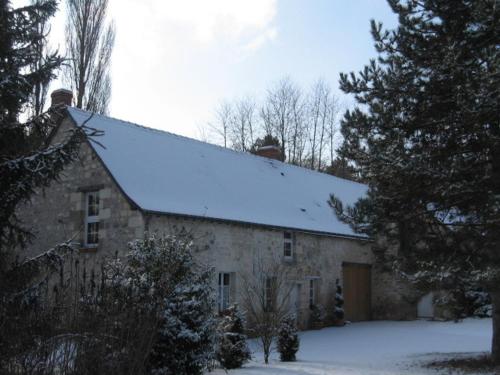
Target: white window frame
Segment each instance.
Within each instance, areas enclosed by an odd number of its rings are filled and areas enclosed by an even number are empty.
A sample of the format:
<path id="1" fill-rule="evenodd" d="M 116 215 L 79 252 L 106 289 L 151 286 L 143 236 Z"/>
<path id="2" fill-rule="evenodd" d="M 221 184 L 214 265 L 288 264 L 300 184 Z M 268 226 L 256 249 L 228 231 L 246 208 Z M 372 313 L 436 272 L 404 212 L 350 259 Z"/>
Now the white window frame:
<path id="1" fill-rule="evenodd" d="M 289 231 L 285 231 L 284 233 L 283 231 L 283 255 L 284 259 L 289 261 L 294 259 L 294 233 Z M 287 255 L 287 247 L 288 243 L 290 247 L 290 253 L 291 254 Z"/>
<path id="2" fill-rule="evenodd" d="M 84 240 L 84 245 L 87 247 L 97 247 L 99 243 L 99 218 L 100 204 L 99 191 L 91 191 L 86 193 L 85 194 L 85 217 Z M 95 242 L 89 243 L 88 238 L 88 234 L 89 236 L 88 230 L 89 224 L 95 224 L 95 222 L 98 226 L 97 231 L 97 241 Z M 90 215 L 89 210 L 89 200 L 92 195 L 97 201 L 97 215 Z"/>
<path id="3" fill-rule="evenodd" d="M 219 272 L 218 275 L 218 312 L 226 311 L 225 310 L 230 307 L 231 299 L 231 274 L 227 272 Z M 227 277 L 227 286 L 225 283 L 225 277 Z"/>

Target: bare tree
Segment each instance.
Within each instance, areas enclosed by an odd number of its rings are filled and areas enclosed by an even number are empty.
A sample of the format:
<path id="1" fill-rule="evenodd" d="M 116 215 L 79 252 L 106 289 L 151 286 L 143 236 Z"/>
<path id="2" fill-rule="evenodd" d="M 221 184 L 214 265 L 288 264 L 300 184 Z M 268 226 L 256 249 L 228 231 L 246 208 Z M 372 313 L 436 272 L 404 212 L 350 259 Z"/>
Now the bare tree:
<path id="1" fill-rule="evenodd" d="M 299 96 L 296 96 L 292 103 L 292 114 L 293 118 L 292 122 L 292 126 L 289 133 L 288 148 L 288 162 L 297 165 L 302 165 L 302 162 L 306 145 L 306 138 L 307 128 L 305 118 L 306 120 L 306 101 Z"/>
<path id="2" fill-rule="evenodd" d="M 310 162 L 309 169 L 322 170 L 322 161 L 325 144 L 327 137 L 327 127 L 332 95 L 330 86 L 323 80 L 319 79 L 313 86 L 309 96 L 308 105 L 309 138 L 310 144 Z"/>
<path id="3" fill-rule="evenodd" d="M 261 116 L 264 122 L 264 126 L 266 133 L 276 136 L 280 141 L 283 155 L 286 155 L 290 132 L 294 125 L 294 108 L 300 105 L 302 93 L 299 87 L 288 78 L 284 78 L 268 90 L 265 103 L 261 112 Z"/>
<path id="4" fill-rule="evenodd" d="M 336 160 L 335 150 L 338 133 L 338 126 L 337 117 L 340 107 L 331 87 L 325 80 L 319 79 L 308 92 L 304 93 L 302 89 L 289 78 L 283 78 L 267 90 L 267 94 L 260 104 L 253 97 L 247 96 L 237 100 L 222 102 L 216 109 L 214 122 L 208 123 L 208 127 L 217 137 L 222 139 L 224 146 L 240 151 L 254 151 L 264 139 L 277 139 L 282 151 L 282 159 L 292 164 L 320 171 L 326 171 L 327 165 L 331 165 Z M 201 132 L 206 140 L 206 133 Z"/>
<path id="5" fill-rule="evenodd" d="M 333 95 L 330 98 L 328 108 L 329 108 L 326 121 L 327 125 L 327 133 L 329 146 L 330 156 L 330 166 L 334 163 L 335 159 L 335 155 L 336 143 L 339 132 L 338 115 L 340 111 L 340 106 L 338 98 Z"/>
<path id="6" fill-rule="evenodd" d="M 228 147 L 240 151 L 248 151 L 252 146 L 257 136 L 256 129 L 256 102 L 252 96 L 246 96 L 232 102 L 226 101 L 222 101 L 216 108 L 214 116 L 214 121 L 208 123 L 208 127 L 211 133 L 218 139 L 216 143 L 221 143 L 224 147 Z"/>
<path id="7" fill-rule="evenodd" d="M 50 49 L 47 37 L 50 31 L 50 26 L 49 19 L 45 19 L 40 16 L 40 21 L 34 25 L 39 35 L 45 36 L 32 45 L 35 56 L 31 65 L 31 70 L 36 71 L 42 68 L 46 62 L 50 60 L 51 56 L 54 56 L 57 52 Z M 41 115 L 44 111 L 48 89 L 50 84 L 50 80 L 36 82 L 33 87 L 29 102 L 29 116 L 33 117 Z M 31 4 L 38 6 L 42 3 L 42 0 L 31 0 Z"/>
<path id="8" fill-rule="evenodd" d="M 330 109 L 329 107 L 330 103 L 331 90 L 329 86 L 324 83 L 323 86 L 323 91 L 322 102 L 320 108 L 321 118 L 319 131 L 318 148 L 318 159 L 317 170 L 321 172 L 322 168 L 323 152 L 326 145 L 325 145 L 327 130 L 327 121 Z M 324 82 L 323 80 L 318 82 Z"/>
<path id="9" fill-rule="evenodd" d="M 254 142 L 255 118 L 255 112 L 256 106 L 255 101 L 251 96 L 246 96 L 237 101 L 234 106 L 234 115 L 230 124 L 232 139 L 232 147 L 237 150 L 242 151 L 246 151 L 250 149 Z"/>
<path id="10" fill-rule="evenodd" d="M 110 63 L 115 37 L 115 28 L 113 22 L 108 23 L 106 19 L 107 14 L 108 0 L 67 0 L 66 45 L 69 62 L 65 69 L 65 79 L 71 86 L 72 90 L 76 92 L 76 106 L 97 113 L 107 113 L 111 94 Z"/>
<path id="11" fill-rule="evenodd" d="M 272 348 L 273 341 L 277 335 L 279 327 L 284 318 L 290 314 L 290 296 L 293 286 L 289 276 L 289 268 L 285 267 L 278 259 L 269 259 L 260 255 L 255 258 L 253 273 L 252 271 L 242 275 L 242 299 L 248 321 L 253 331 L 258 338 L 263 350 L 265 363 L 268 364 L 269 358 Z"/>
<path id="12" fill-rule="evenodd" d="M 225 148 L 227 148 L 229 139 L 230 130 L 234 121 L 234 116 L 233 105 L 227 101 L 222 101 L 215 110 L 215 118 L 214 122 L 209 122 L 208 125 L 212 133 L 215 133 L 216 137 L 220 137 L 222 139 L 222 143 Z"/>

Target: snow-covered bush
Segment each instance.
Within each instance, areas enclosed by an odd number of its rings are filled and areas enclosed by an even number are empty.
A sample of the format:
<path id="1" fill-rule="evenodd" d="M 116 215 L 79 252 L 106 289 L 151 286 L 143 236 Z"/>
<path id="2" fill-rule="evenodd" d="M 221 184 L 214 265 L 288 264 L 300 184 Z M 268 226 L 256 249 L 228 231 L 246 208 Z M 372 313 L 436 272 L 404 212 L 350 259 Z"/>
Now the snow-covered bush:
<path id="1" fill-rule="evenodd" d="M 153 349 L 149 359 L 149 363 L 152 374 L 162 374 L 192 375 L 201 374 L 214 358 L 215 332 L 215 321 L 213 309 L 214 304 L 212 284 L 213 273 L 211 269 L 199 265 L 194 262 L 191 251 L 192 245 L 188 238 L 181 238 L 172 236 L 162 237 L 151 236 L 145 240 L 137 241 L 132 244 L 132 251 L 129 257 L 129 265 L 138 271 L 134 276 L 138 292 L 161 296 L 161 300 L 155 300 L 154 304 L 161 303 L 159 328 Z"/>
<path id="2" fill-rule="evenodd" d="M 338 279 L 336 281 L 335 308 L 334 309 L 334 320 L 336 324 L 340 324 L 343 322 L 345 314 L 343 306 L 344 304 L 343 291 Z"/>
<path id="3" fill-rule="evenodd" d="M 442 311 L 441 315 L 458 320 L 468 317 L 476 317 L 483 318 L 492 316 L 492 303 L 490 295 L 481 288 L 476 285 L 469 285 L 464 286 L 459 286 L 440 295 L 440 297 L 435 300 L 435 303 Z"/>
<path id="4" fill-rule="evenodd" d="M 187 236 L 159 236 L 146 234 L 145 239 L 131 242 L 126 260 L 118 258 L 109 260 L 102 268 L 100 287 L 93 293 L 93 287 L 81 286 L 82 294 L 75 312 L 78 319 L 70 339 L 75 350 L 72 360 L 72 372 L 80 374 L 93 374 L 97 373 L 114 374 L 200 374 L 213 358 L 214 336 L 215 330 L 212 306 L 211 270 L 195 264 L 191 252 L 191 242 Z M 95 281 L 89 280 L 87 285 L 96 285 Z"/>
<path id="5" fill-rule="evenodd" d="M 326 311 L 322 304 L 316 304 L 315 305 L 311 305 L 310 310 L 311 308 L 311 313 L 310 318 L 312 323 L 315 324 L 319 324 L 324 322 L 326 317 Z"/>
<path id="6" fill-rule="evenodd" d="M 466 312 L 468 316 L 472 316 L 484 318 L 485 317 L 492 317 L 492 303 L 490 295 L 486 292 L 480 289 L 465 291 L 465 297 L 467 310 Z"/>
<path id="7" fill-rule="evenodd" d="M 251 358 L 250 352 L 246 342 L 246 335 L 244 335 L 244 319 L 241 313 L 238 309 L 237 305 L 231 305 L 224 313 L 219 324 L 219 342 L 216 355 L 217 359 L 223 368 L 228 369 L 232 369 L 240 367 Z"/>
<path id="8" fill-rule="evenodd" d="M 147 370 L 147 359 L 155 341 L 161 308 L 160 295 L 153 293 L 142 293 L 138 286 L 140 280 L 139 271 L 128 262 L 119 258 L 105 260 L 99 276 L 92 272 L 90 278 L 86 278 L 87 270 L 75 268 L 72 273 L 83 275 L 81 279 L 75 281 L 75 289 L 80 290 L 80 297 L 67 316 L 64 329 L 68 333 L 61 337 L 58 347 L 74 349 L 64 358 L 65 362 L 59 363 L 59 367 L 67 369 L 58 373 L 76 373 L 81 375 L 102 373 L 110 375 L 127 374 L 145 374 Z"/>
<path id="9" fill-rule="evenodd" d="M 281 361 L 296 361 L 296 354 L 299 349 L 300 344 L 295 321 L 295 318 L 292 314 L 283 320 L 278 331 L 277 349 L 280 354 Z"/>

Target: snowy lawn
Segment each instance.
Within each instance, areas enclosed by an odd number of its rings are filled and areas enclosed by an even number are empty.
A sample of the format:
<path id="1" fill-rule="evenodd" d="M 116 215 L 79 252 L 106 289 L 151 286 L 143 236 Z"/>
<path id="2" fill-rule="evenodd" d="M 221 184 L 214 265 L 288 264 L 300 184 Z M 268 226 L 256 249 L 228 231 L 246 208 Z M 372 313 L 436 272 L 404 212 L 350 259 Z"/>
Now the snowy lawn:
<path id="1" fill-rule="evenodd" d="M 272 362 L 266 366 L 255 342 L 251 342 L 254 360 L 247 364 L 241 369 L 228 371 L 229 374 L 242 375 L 252 374 L 279 375 L 321 375 L 325 374 L 342 375 L 385 375 L 408 374 L 430 374 L 436 372 L 420 367 L 422 363 L 435 359 L 443 359 L 463 353 L 472 354 L 489 351 L 491 342 L 491 334 L 492 324 L 491 319 L 468 319 L 460 323 L 446 322 L 416 321 L 407 322 L 385 321 L 354 323 L 344 327 L 328 328 L 316 331 L 307 331 L 300 333 L 301 345 L 297 357 L 299 361 L 292 363 L 283 363 L 278 361 L 278 355 L 274 352 Z M 216 370 L 216 374 L 225 374 L 224 370 Z"/>

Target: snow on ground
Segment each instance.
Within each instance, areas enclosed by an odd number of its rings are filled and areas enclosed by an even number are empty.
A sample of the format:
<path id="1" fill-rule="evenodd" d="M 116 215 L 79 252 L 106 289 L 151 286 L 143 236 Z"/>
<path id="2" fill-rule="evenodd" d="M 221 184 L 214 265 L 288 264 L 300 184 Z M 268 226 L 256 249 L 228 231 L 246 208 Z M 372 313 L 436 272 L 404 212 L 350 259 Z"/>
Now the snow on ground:
<path id="1" fill-rule="evenodd" d="M 301 344 L 298 354 L 298 362 L 286 363 L 279 362 L 277 354 L 273 354 L 273 359 L 269 365 L 263 364 L 262 356 L 255 341 L 250 342 L 254 352 L 254 360 L 241 369 L 228 371 L 229 374 L 240 375 L 253 375 L 257 374 L 274 375 L 327 375 L 371 375 L 428 374 L 434 371 L 419 367 L 422 362 L 438 358 L 447 358 L 450 354 L 484 352 L 490 350 L 492 324 L 490 319 L 468 319 L 460 323 L 446 322 L 418 321 L 405 322 L 385 321 L 354 323 L 343 327 L 327 328 L 316 331 L 305 331 L 300 334 Z M 224 370 L 216 370 L 215 374 L 224 374 Z"/>

